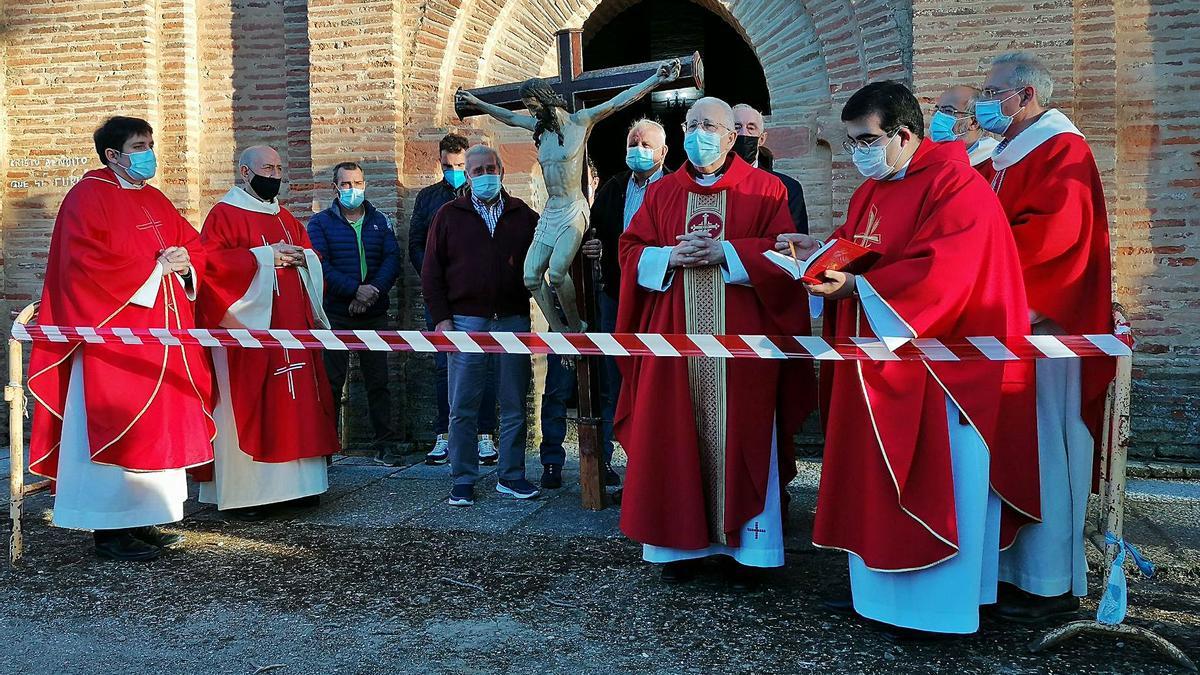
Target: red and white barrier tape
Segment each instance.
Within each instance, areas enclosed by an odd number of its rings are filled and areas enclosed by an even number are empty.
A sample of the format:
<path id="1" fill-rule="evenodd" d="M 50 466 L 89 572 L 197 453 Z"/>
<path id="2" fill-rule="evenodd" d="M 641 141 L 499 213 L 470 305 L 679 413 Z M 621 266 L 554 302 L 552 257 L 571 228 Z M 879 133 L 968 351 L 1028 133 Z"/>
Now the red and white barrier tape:
<path id="1" fill-rule="evenodd" d="M 204 347 L 238 347 L 260 349 L 443 352 L 530 354 L 553 354 L 563 356 L 630 356 L 892 361 L 944 361 L 1023 360 L 1132 356 L 1128 332 L 1115 335 L 971 337 L 956 339 L 913 339 L 890 351 L 878 338 L 846 338 L 834 340 L 811 336 L 655 334 L 464 332 L 301 330 L 75 328 L 71 327 L 13 324 L 12 338 L 23 341 L 65 343 L 194 345 Z"/>

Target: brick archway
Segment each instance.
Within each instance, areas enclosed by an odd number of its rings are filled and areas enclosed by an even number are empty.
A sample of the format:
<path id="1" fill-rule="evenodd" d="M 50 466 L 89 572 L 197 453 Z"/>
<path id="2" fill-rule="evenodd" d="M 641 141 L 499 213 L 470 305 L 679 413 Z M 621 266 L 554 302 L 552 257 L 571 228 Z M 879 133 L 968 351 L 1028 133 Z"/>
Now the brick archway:
<path id="1" fill-rule="evenodd" d="M 901 53 L 905 47 L 891 7 L 886 0 L 692 0 L 725 19 L 753 47 L 763 67 L 772 99 L 769 146 L 777 153 L 779 169 L 797 176 L 809 189 L 814 228 L 825 231 L 842 215 L 841 210 L 858 179 L 851 165 L 831 151 L 841 133 L 836 111 L 852 91 L 869 81 L 889 77 L 908 78 Z M 446 127 L 453 123 L 453 93 L 458 88 L 521 80 L 534 74 L 551 75 L 555 72 L 553 34 L 558 28 L 567 27 L 599 26 L 639 0 L 514 0 L 500 4 L 476 0 L 443 1 L 441 11 L 452 16 L 443 45 L 416 43 L 414 60 L 437 65 L 437 81 L 425 105 L 410 107 L 410 111 L 429 110 L 429 116 L 416 114 L 411 124 L 417 127 Z M 498 143 L 514 149 L 526 141 L 525 134 L 484 121 L 470 123 Z M 521 153 L 513 168 L 536 173 L 531 154 Z"/>

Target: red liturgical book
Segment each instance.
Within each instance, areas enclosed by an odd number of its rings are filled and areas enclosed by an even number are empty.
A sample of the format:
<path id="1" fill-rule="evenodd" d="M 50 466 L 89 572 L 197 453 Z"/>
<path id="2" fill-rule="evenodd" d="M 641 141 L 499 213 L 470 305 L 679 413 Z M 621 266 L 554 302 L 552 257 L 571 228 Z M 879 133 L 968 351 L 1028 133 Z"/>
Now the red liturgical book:
<path id="1" fill-rule="evenodd" d="M 858 275 L 868 269 L 879 258 L 880 254 L 846 239 L 838 238 L 826 242 L 806 259 L 801 260 L 786 254 L 771 250 L 764 252 L 765 256 L 795 279 L 810 284 L 819 284 L 824 282 L 822 275 L 828 271 L 844 271 Z"/>

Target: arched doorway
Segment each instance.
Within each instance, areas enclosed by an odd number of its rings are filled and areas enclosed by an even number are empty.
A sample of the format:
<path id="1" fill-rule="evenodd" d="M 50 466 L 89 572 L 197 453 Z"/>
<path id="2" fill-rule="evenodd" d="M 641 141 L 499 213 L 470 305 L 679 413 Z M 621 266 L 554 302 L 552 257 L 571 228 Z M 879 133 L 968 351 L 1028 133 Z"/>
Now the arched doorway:
<path id="1" fill-rule="evenodd" d="M 630 4 L 625 0 L 603 0 L 584 25 L 584 64 L 590 70 L 660 60 L 699 51 L 704 59 L 706 85 L 704 94 L 721 98 L 733 104 L 748 103 L 766 114 L 770 112 L 771 102 L 763 69 L 753 50 L 738 31 L 718 14 L 690 0 L 643 0 Z M 599 125 L 589 140 L 589 152 L 603 179 L 625 169 L 623 146 L 628 127 L 636 120 L 645 117 L 661 122 L 666 129 L 669 149 L 667 165 L 673 169 L 684 162 L 682 125 L 688 108 L 700 93 L 691 89 L 656 92 Z M 604 9 L 617 4 L 628 5 L 615 14 Z"/>

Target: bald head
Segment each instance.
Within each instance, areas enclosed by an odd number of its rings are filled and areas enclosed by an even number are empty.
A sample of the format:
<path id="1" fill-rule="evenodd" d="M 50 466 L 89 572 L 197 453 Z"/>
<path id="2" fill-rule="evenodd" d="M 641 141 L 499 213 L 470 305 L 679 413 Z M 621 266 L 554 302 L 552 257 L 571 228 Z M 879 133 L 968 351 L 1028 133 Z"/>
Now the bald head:
<path id="1" fill-rule="evenodd" d="M 968 113 L 972 112 L 974 105 L 980 94 L 980 89 L 967 85 L 955 85 L 946 90 L 938 99 L 936 107 L 946 112 L 952 107 L 957 113 Z"/>
<path id="2" fill-rule="evenodd" d="M 242 178 L 248 182 L 254 174 L 271 178 L 282 178 L 283 170 L 282 159 L 276 150 L 269 146 L 260 145 L 247 148 L 240 154 L 238 162 L 238 171 Z"/>
<path id="3" fill-rule="evenodd" d="M 642 118 L 633 123 L 627 135 L 627 147 L 633 147 L 644 142 L 648 148 L 657 149 L 666 145 L 666 131 L 661 124 L 653 120 Z"/>

